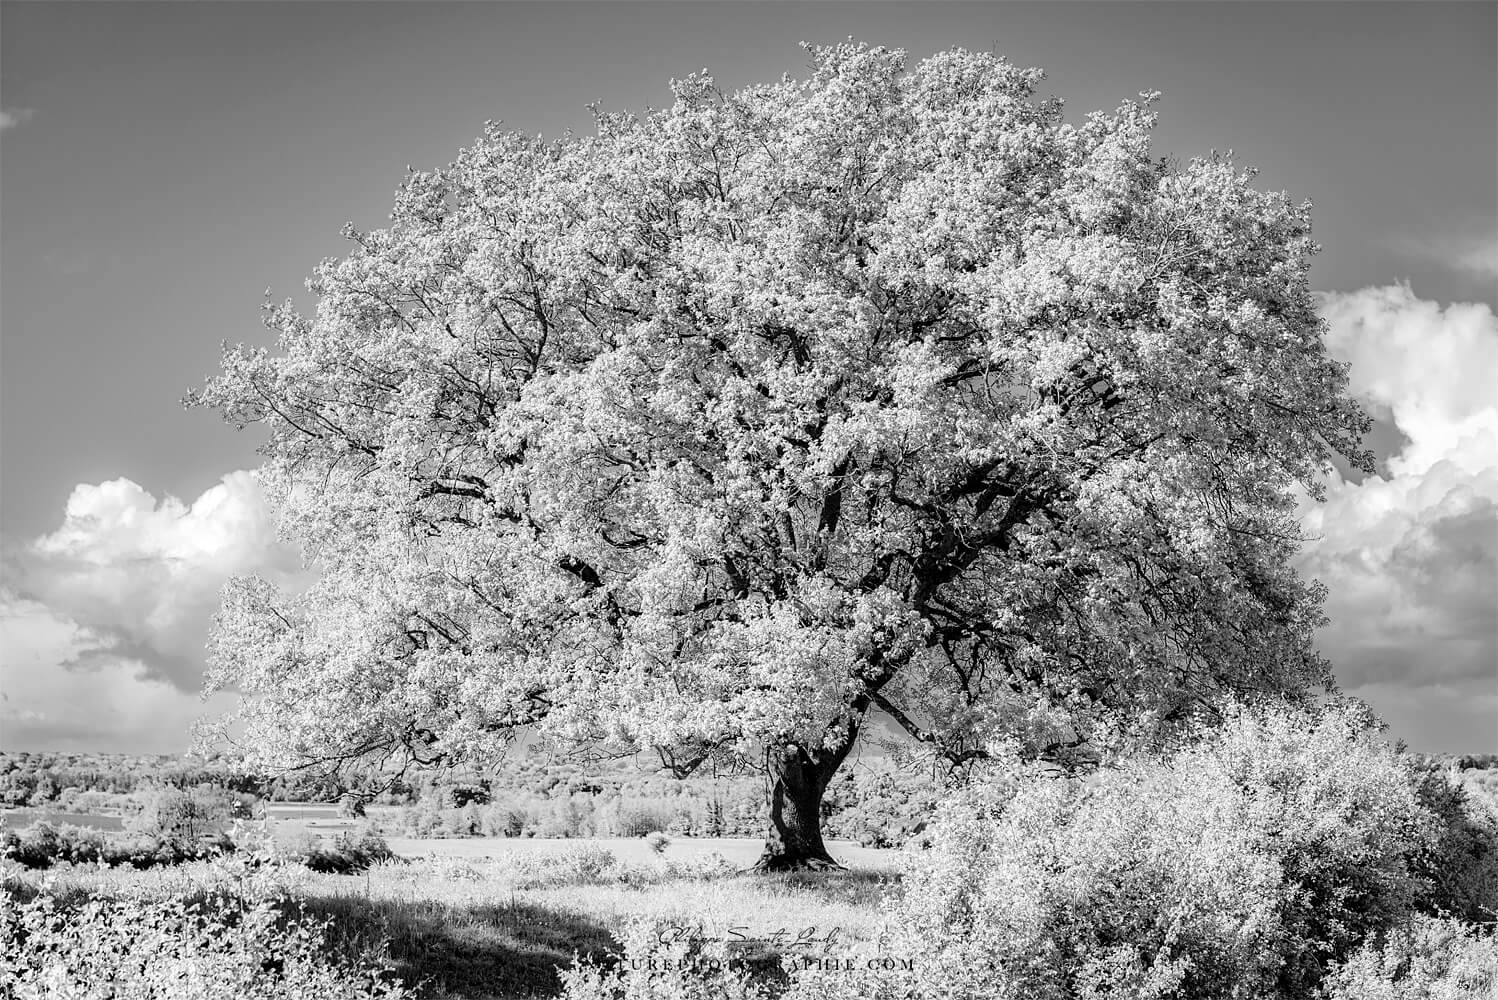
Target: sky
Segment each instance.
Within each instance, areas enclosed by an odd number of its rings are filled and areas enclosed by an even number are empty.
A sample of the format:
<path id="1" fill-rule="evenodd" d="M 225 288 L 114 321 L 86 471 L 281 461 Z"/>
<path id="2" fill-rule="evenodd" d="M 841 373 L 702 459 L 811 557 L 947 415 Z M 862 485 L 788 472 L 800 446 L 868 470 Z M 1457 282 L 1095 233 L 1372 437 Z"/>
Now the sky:
<path id="1" fill-rule="evenodd" d="M 546 136 L 590 129 L 589 103 L 630 111 L 667 103 L 669 80 L 706 67 L 727 89 L 805 71 L 801 43 L 856 39 L 908 50 L 912 61 L 953 46 L 989 50 L 1048 72 L 1043 87 L 1078 117 L 1153 89 L 1163 91 L 1155 149 L 1187 158 L 1223 150 L 1260 169 L 1259 186 L 1311 200 L 1322 253 L 1312 271 L 1333 354 L 1350 364 L 1350 385 L 1375 418 L 1376 476 L 1329 479 L 1327 502 L 1302 510 L 1310 542 L 1299 567 L 1328 586 L 1328 625 L 1317 637 L 1344 690 L 1366 699 L 1415 750 L 1498 752 L 1498 197 L 1498 5 L 1491 3 L 620 3 L 3 3 L 0 25 L 0 750 L 180 752 L 192 717 L 226 708 L 228 695 L 199 700 L 205 633 L 225 578 L 251 572 L 294 583 L 299 563 L 280 543 L 251 476 L 259 440 L 179 401 L 217 368 L 221 341 L 270 344 L 258 310 L 267 293 L 311 305 L 302 283 L 319 259 L 343 254 L 342 224 L 381 225 L 405 170 L 445 165 L 491 121 Z"/>

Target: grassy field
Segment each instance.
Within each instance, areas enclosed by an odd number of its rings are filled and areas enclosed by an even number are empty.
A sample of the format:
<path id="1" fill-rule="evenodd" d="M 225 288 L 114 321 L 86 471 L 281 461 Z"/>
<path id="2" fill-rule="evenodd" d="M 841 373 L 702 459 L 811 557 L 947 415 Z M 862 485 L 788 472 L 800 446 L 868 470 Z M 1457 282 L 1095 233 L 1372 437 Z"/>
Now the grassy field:
<path id="1" fill-rule="evenodd" d="M 124 830 L 124 820 L 123 816 L 92 813 L 80 813 L 42 808 L 0 809 L 0 828 L 21 829 L 33 823 L 43 822 L 59 825 L 72 825 L 86 827 L 108 832 Z"/>
<path id="2" fill-rule="evenodd" d="M 898 890 L 898 854 L 833 844 L 833 852 L 851 866 L 847 872 L 765 876 L 739 873 L 758 853 L 759 841 L 675 841 L 659 856 L 642 841 L 436 840 L 399 842 L 397 852 L 416 859 L 382 864 L 358 875 L 319 875 L 293 865 L 276 875 L 312 914 L 333 920 L 333 947 L 355 953 L 362 944 L 384 936 L 399 975 L 434 1000 L 494 1000 L 555 995 L 560 988 L 556 967 L 570 965 L 575 954 L 603 960 L 617 949 L 619 934 L 632 919 L 644 918 L 686 934 L 733 940 L 734 955 L 748 960 L 766 980 L 778 980 L 782 954 L 843 954 L 874 935 L 880 900 Z M 160 897 L 206 893 L 224 882 L 223 869 L 209 862 L 144 871 L 67 867 L 52 870 L 54 892 Z M 11 871 L 10 880 L 38 885 L 44 873 Z"/>
<path id="3" fill-rule="evenodd" d="M 623 863 L 646 864 L 672 861 L 686 863 L 700 861 L 715 855 L 736 867 L 748 867 L 759 857 L 765 841 L 758 838 L 673 838 L 661 854 L 657 856 L 644 838 L 545 839 L 541 838 L 454 838 L 433 839 L 387 838 L 392 850 L 403 858 L 437 857 L 479 859 L 518 855 L 541 855 L 566 853 L 584 846 L 600 847 L 611 852 Z M 828 851 L 844 865 L 857 870 L 892 873 L 898 869 L 899 852 L 862 847 L 849 841 L 828 840 Z"/>

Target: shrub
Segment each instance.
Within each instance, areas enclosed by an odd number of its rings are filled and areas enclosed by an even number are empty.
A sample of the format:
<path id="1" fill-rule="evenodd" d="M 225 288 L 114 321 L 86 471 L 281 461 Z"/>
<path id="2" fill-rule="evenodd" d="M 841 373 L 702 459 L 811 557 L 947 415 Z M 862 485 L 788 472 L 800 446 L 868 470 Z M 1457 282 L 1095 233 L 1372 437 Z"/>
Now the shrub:
<path id="1" fill-rule="evenodd" d="M 62 839 L 57 829 L 50 823 L 36 822 L 19 831 L 5 830 L 0 840 L 4 855 L 16 863 L 28 868 L 48 868 L 61 859 Z"/>
<path id="2" fill-rule="evenodd" d="M 1474 922 L 1498 918 L 1498 807 L 1481 795 L 1473 795 L 1458 772 L 1443 769 L 1420 774 L 1416 790 L 1422 804 L 1437 820 L 1437 840 L 1418 860 L 1417 869 L 1427 886 L 1420 900 L 1421 908 L 1431 915 L 1448 915 Z"/>
<path id="3" fill-rule="evenodd" d="M 96 814 L 126 812 L 133 810 L 137 805 L 132 795 L 92 789 L 87 789 L 78 794 L 68 807 L 78 812 Z"/>
<path id="4" fill-rule="evenodd" d="M 685 860 L 668 860 L 655 881 L 710 881 L 733 877 L 741 874 L 741 869 L 717 852 L 712 852 L 707 855 Z M 634 881 L 640 877 L 632 868 L 625 876 L 624 881 Z"/>
<path id="5" fill-rule="evenodd" d="M 1364 945 L 1327 977 L 1325 1000 L 1485 1000 L 1498 995 L 1498 938 L 1493 930 L 1482 931 L 1449 918 L 1421 917 Z"/>
<path id="6" fill-rule="evenodd" d="M 481 806 L 489 803 L 491 799 L 490 789 L 484 784 L 460 784 L 452 787 L 449 793 L 454 805 L 460 807 L 472 804 Z"/>
<path id="7" fill-rule="evenodd" d="M 668 800 L 652 798 L 621 798 L 613 805 L 613 834 L 622 837 L 643 837 L 652 832 L 662 830 L 669 826 L 675 814 L 674 805 Z"/>
<path id="8" fill-rule="evenodd" d="M 585 799 L 589 804 L 586 808 L 575 798 L 568 796 L 548 801 L 541 813 L 535 835 L 546 838 L 573 838 L 589 836 L 593 832 L 594 826 L 590 799 Z"/>
<path id="9" fill-rule="evenodd" d="M 68 825 L 57 826 L 40 821 L 18 831 L 6 831 L 0 835 L 0 852 L 22 867 L 44 869 L 60 863 L 126 865 L 141 869 L 214 857 L 233 847 L 225 835 L 188 841 L 133 834 L 110 836 L 93 829 Z"/>
<path id="10" fill-rule="evenodd" d="M 674 836 L 691 837 L 699 824 L 689 801 L 684 799 L 673 811 L 670 821 L 664 828 L 664 832 Z"/>
<path id="11" fill-rule="evenodd" d="M 671 842 L 669 837 L 665 833 L 658 831 L 654 831 L 646 835 L 645 839 L 647 844 L 656 855 L 662 855 Z"/>
<path id="12" fill-rule="evenodd" d="M 1188 997 L 1194 1000 L 1310 997 L 1331 965 L 1347 959 L 1367 938 L 1407 920 L 1422 889 L 1416 870 L 1420 856 L 1438 841 L 1435 822 L 1417 799 L 1411 773 L 1356 708 L 1234 710 L 1219 731 L 1168 759 L 1138 760 L 1083 780 L 1057 779 L 1032 766 L 1002 765 L 942 807 L 930 847 L 912 862 L 903 897 L 886 919 L 882 949 L 919 960 L 918 972 L 868 978 L 806 976 L 799 997 Z"/>
<path id="13" fill-rule="evenodd" d="M 423 803 L 416 807 L 404 810 L 402 815 L 406 831 L 416 837 L 426 837 L 438 835 L 442 825 L 442 816 L 439 810 L 429 803 Z"/>
<path id="14" fill-rule="evenodd" d="M 942 794 L 942 788 L 932 778 L 886 762 L 861 763 L 857 768 L 847 769 L 833 781 L 824 800 L 825 829 L 828 836 L 856 840 L 861 846 L 883 848 L 901 847 L 924 831 Z"/>
<path id="15" fill-rule="evenodd" d="M 702 835 L 711 838 L 723 837 L 725 832 L 724 812 L 721 800 L 715 795 L 708 802 L 705 808 L 704 821 L 701 828 Z"/>
<path id="16" fill-rule="evenodd" d="M 231 820 L 256 820 L 264 817 L 264 806 L 260 797 L 249 791 L 234 791 L 226 794 L 228 813 Z"/>
<path id="17" fill-rule="evenodd" d="M 222 790 L 205 785 L 189 790 L 168 786 L 145 789 L 134 796 L 138 811 L 126 821 L 128 831 L 159 839 L 187 843 L 222 837 L 232 818 L 233 808 L 229 796 Z"/>
<path id="18" fill-rule="evenodd" d="M 512 853 L 500 857 L 497 862 L 497 874 L 513 882 L 517 888 L 536 888 L 566 885 L 593 885 L 619 882 L 623 872 L 616 856 L 610 850 L 594 845 L 585 844 L 560 851 Z"/>
<path id="19" fill-rule="evenodd" d="M 179 897 L 162 901 L 91 896 L 67 903 L 44 892 L 29 899 L 10 898 L 0 908 L 0 980 L 17 1000 L 114 997 L 150 997 L 162 1000 L 313 1000 L 355 1000 L 404 1000 L 411 995 L 390 977 L 390 964 L 381 951 L 367 950 L 350 965 L 337 965 L 329 957 L 327 923 L 307 919 L 273 897 L 237 898 L 221 894 L 197 901 Z"/>
<path id="20" fill-rule="evenodd" d="M 482 828 L 480 808 L 471 804 L 466 806 L 445 808 L 440 811 L 440 827 L 435 833 L 444 837 L 466 837 L 478 835 Z"/>
<path id="21" fill-rule="evenodd" d="M 482 832 L 487 836 L 518 837 L 526 827 L 529 815 L 523 806 L 507 803 L 491 803 L 483 808 L 481 815 Z"/>
<path id="22" fill-rule="evenodd" d="M 301 862 L 313 871 L 335 874 L 345 874 L 364 871 L 374 864 L 393 860 L 396 856 L 383 837 L 371 830 L 366 829 L 356 834 L 352 830 L 341 833 L 327 846 L 318 845 L 304 852 L 300 858 Z"/>

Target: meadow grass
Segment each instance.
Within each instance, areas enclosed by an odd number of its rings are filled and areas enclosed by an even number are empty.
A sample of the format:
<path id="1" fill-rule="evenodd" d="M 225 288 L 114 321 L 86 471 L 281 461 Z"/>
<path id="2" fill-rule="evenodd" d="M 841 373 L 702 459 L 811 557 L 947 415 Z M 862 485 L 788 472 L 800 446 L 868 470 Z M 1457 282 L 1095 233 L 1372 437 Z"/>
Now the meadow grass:
<path id="1" fill-rule="evenodd" d="M 675 842 L 664 857 L 622 861 L 595 843 L 496 852 L 489 858 L 438 856 L 378 864 L 365 874 L 316 874 L 296 864 L 276 870 L 274 877 L 309 916 L 331 919 L 330 946 L 338 954 L 356 956 L 383 938 L 398 975 L 432 1000 L 498 1000 L 555 995 L 560 988 L 557 966 L 570 966 L 577 956 L 608 962 L 627 923 L 641 917 L 685 936 L 739 940 L 733 949 L 768 982 L 781 981 L 780 960 L 784 953 L 822 947 L 832 954 L 872 938 L 882 899 L 899 889 L 892 861 L 844 872 L 767 875 L 745 874 L 719 857 L 702 857 Z M 48 891 L 66 900 L 92 893 L 116 896 L 205 898 L 225 885 L 222 866 L 201 862 L 144 871 L 65 865 L 48 873 L 10 872 L 11 891 L 26 894 L 46 882 Z M 823 945 L 795 944 L 797 936 L 829 937 L 835 940 Z"/>

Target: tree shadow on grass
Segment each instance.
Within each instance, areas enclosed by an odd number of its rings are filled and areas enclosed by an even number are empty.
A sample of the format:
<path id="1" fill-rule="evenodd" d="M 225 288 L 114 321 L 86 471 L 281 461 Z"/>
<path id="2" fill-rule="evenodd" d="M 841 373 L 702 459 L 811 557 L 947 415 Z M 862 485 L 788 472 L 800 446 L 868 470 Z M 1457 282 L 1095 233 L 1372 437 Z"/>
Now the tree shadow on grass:
<path id="1" fill-rule="evenodd" d="M 897 872 L 852 869 L 837 871 L 793 872 L 766 874 L 745 872 L 738 877 L 756 881 L 769 888 L 790 893 L 802 894 L 830 902 L 873 907 L 878 905 L 888 893 L 899 890 L 902 879 Z"/>
<path id="2" fill-rule="evenodd" d="M 302 902 L 305 913 L 330 920 L 330 946 L 351 956 L 384 936 L 398 977 L 426 996 L 449 996 L 478 1000 L 557 996 L 562 988 L 557 966 L 571 967 L 575 954 L 606 963 L 620 946 L 608 928 L 576 913 L 515 902 L 469 904 L 340 896 L 308 898 Z"/>
<path id="3" fill-rule="evenodd" d="M 561 907 L 548 907 L 517 901 L 455 902 L 427 899 L 370 898 L 358 894 L 304 898 L 302 906 L 307 914 L 331 920 L 330 946 L 350 959 L 385 937 L 397 976 L 426 996 L 486 1000 L 556 996 L 562 991 L 558 967 L 571 967 L 575 955 L 612 967 L 621 947 L 612 929 L 589 917 Z M 829 901 L 869 906 L 898 882 L 886 872 L 842 871 L 743 876 L 789 896 L 810 896 Z M 758 980 L 773 989 L 785 987 L 787 977 L 780 964 L 784 955 L 800 956 L 817 951 L 783 941 L 730 942 L 729 953 Z M 803 928 L 788 928 L 792 937 Z"/>

